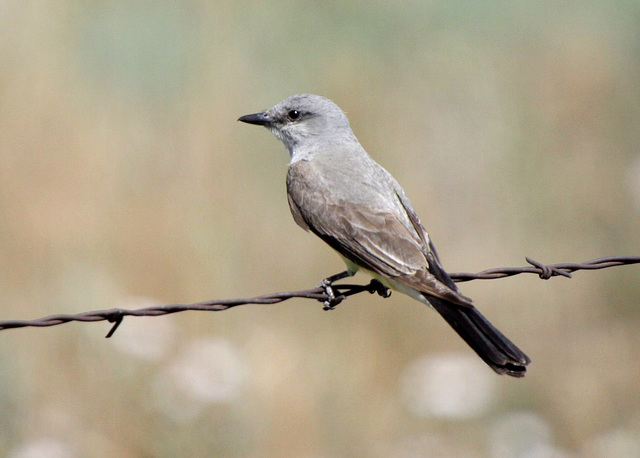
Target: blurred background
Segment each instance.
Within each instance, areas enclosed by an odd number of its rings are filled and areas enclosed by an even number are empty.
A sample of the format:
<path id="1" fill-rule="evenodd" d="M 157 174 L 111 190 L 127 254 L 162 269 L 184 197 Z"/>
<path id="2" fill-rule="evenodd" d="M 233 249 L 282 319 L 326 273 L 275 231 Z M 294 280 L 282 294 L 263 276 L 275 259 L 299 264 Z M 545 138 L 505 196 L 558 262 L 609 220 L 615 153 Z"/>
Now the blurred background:
<path id="1" fill-rule="evenodd" d="M 524 2 L 332 2 L 8 0 L 0 8 L 0 319 L 28 319 L 58 313 L 241 297 L 313 287 L 322 278 L 343 269 L 342 261 L 319 240 L 299 229 L 290 216 L 284 187 L 288 156 L 283 146 L 265 130 L 235 122 L 240 115 L 263 110 L 292 94 L 308 91 L 330 97 L 347 112 L 360 143 L 403 184 L 450 272 L 472 272 L 494 267 L 524 265 L 526 255 L 545 263 L 578 262 L 602 256 L 640 254 L 640 4 L 636 1 Z M 0 455 L 14 457 L 272 456 L 337 457 L 561 457 L 640 456 L 640 267 L 626 266 L 542 281 L 534 275 L 462 284 L 484 314 L 534 360 L 524 380 L 495 376 L 435 312 L 397 293 L 385 300 L 362 293 L 328 313 L 311 301 L 294 300 L 275 306 L 245 306 L 221 313 L 189 312 L 162 318 L 127 318 L 112 339 L 104 340 L 109 323 L 76 323 L 44 329 L 7 330 L 0 334 Z"/>

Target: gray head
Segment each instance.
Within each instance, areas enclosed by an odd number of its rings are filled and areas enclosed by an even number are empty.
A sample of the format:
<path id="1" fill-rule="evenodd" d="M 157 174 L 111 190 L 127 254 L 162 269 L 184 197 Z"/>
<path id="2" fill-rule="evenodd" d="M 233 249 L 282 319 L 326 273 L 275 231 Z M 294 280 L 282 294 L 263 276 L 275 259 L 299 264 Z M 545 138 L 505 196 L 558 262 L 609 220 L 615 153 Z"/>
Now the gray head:
<path id="1" fill-rule="evenodd" d="M 283 142 L 293 157 L 296 152 L 309 153 L 319 148 L 335 142 L 357 142 L 351 130 L 347 117 L 337 105 L 327 98 L 309 94 L 298 94 L 290 97 L 282 101 L 267 111 L 243 116 L 237 120 L 252 124 L 261 125 L 267 128 L 279 139 Z"/>

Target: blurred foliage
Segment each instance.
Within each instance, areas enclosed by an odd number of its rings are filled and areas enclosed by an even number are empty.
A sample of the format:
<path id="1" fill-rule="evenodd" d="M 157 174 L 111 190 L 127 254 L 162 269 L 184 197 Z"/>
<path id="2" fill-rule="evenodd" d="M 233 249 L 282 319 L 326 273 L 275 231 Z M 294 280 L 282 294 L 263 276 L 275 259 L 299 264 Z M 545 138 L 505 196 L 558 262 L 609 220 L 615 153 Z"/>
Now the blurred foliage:
<path id="1" fill-rule="evenodd" d="M 289 215 L 284 190 L 287 156 L 282 145 L 264 131 L 235 122 L 240 115 L 265 109 L 293 93 L 310 92 L 330 97 L 346 111 L 362 144 L 402 183 L 451 271 L 468 271 L 523 263 L 526 255 L 545 263 L 579 261 L 607 255 L 638 255 L 640 230 L 640 2 L 391 2 L 9 1 L 0 5 L 0 294 L 3 320 L 103 308 L 247 296 L 309 287 L 342 268 L 341 261 L 318 240 L 298 229 Z M 542 282 L 532 277 L 469 283 L 462 286 L 488 317 L 534 359 L 526 380 L 500 379 L 476 361 L 468 348 L 433 312 L 407 298 L 354 297 L 331 314 L 302 301 L 266 307 L 248 306 L 220 314 L 184 314 L 167 318 L 127 320 L 112 340 L 104 341 L 107 324 L 75 324 L 57 328 L 7 331 L 0 336 L 0 455 L 8 456 L 640 456 L 639 270 L 623 267 Z"/>

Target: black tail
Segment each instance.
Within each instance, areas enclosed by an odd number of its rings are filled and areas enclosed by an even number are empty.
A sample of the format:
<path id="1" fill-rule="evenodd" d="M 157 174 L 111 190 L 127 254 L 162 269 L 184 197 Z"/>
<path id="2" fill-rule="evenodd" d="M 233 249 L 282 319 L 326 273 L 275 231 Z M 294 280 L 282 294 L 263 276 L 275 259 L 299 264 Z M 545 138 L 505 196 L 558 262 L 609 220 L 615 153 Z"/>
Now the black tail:
<path id="1" fill-rule="evenodd" d="M 496 328 L 473 306 L 462 306 L 431 296 L 427 296 L 428 300 L 436 310 L 483 360 L 496 372 L 500 374 L 505 374 L 516 377 L 524 377 L 526 370 L 526 365 L 530 363 L 530 358 Z"/>

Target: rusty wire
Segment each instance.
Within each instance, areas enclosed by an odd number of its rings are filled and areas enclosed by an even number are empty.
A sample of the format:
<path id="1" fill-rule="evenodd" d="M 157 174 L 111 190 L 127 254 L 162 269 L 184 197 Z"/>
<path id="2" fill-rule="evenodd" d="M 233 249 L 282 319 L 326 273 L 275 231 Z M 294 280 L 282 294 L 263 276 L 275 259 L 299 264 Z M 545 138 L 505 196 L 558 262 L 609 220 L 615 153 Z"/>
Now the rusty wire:
<path id="1" fill-rule="evenodd" d="M 328 300 L 332 301 L 331 309 L 349 296 L 363 292 L 376 293 L 383 297 L 388 297 L 387 290 L 376 280 L 372 280 L 368 285 L 337 284 L 332 286 L 337 295 L 335 299 L 328 296 L 326 288 L 319 286 L 311 289 L 289 292 L 274 293 L 248 298 L 212 300 L 189 304 L 160 305 L 137 309 L 122 309 L 118 308 L 90 311 L 72 315 L 66 314 L 52 315 L 32 320 L 10 320 L 0 321 L 0 330 L 28 327 L 45 327 L 58 325 L 74 321 L 87 322 L 107 321 L 114 324 L 106 336 L 111 337 L 126 316 L 159 316 L 186 311 L 222 311 L 241 305 L 252 304 L 273 305 L 292 298 L 312 299 L 326 304 Z M 578 270 L 593 270 L 640 263 L 640 256 L 623 256 L 621 257 L 604 257 L 580 263 L 564 263 L 549 265 L 542 264 L 529 258 L 525 258 L 530 265 L 523 267 L 507 267 L 490 269 L 476 273 L 454 273 L 449 275 L 457 282 L 462 282 L 479 279 L 492 279 L 503 278 L 525 273 L 537 274 L 542 280 L 557 276 L 572 277 L 571 273 Z"/>

